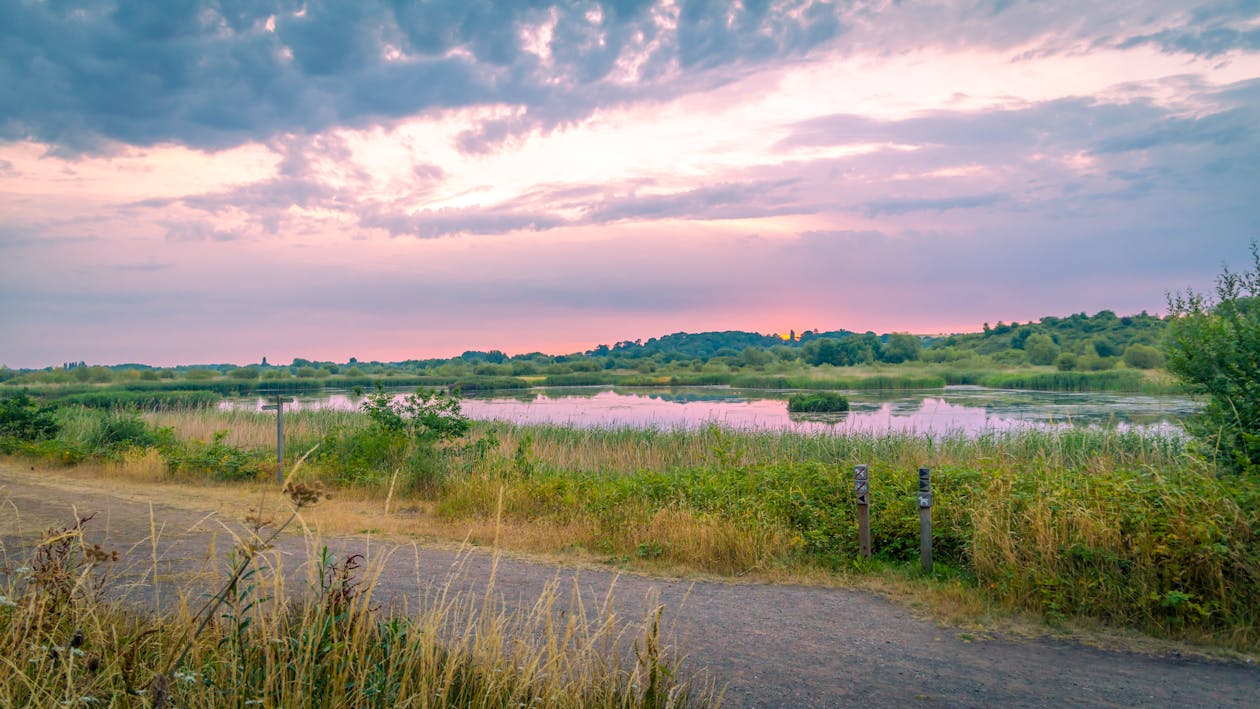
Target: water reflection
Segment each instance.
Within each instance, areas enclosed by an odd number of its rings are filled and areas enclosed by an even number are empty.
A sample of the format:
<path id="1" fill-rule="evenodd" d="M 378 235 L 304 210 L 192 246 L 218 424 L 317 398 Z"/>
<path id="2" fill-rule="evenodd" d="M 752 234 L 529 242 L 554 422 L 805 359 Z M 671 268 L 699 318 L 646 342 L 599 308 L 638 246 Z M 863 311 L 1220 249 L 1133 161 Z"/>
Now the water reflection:
<path id="1" fill-rule="evenodd" d="M 1032 392 L 963 387 L 917 392 L 849 392 L 851 410 L 844 414 L 788 414 L 786 403 L 788 392 L 707 387 L 667 389 L 620 389 L 604 387 L 574 387 L 480 394 L 463 399 L 463 411 L 472 418 L 529 424 L 544 423 L 581 427 L 652 427 L 664 429 L 718 425 L 733 429 L 786 430 L 805 432 L 860 433 L 907 432 L 929 434 L 999 431 L 1025 427 L 1048 427 L 1079 424 L 1093 424 L 1121 428 L 1137 427 L 1165 432 L 1179 431 L 1181 420 L 1198 406 L 1186 397 L 1088 393 L 1084 394 Z M 356 410 L 364 399 L 346 392 L 330 392 L 299 397 L 289 408 Z M 262 398 L 245 398 L 224 403 L 224 408 L 261 409 Z M 397 391 L 397 397 L 411 392 Z"/>

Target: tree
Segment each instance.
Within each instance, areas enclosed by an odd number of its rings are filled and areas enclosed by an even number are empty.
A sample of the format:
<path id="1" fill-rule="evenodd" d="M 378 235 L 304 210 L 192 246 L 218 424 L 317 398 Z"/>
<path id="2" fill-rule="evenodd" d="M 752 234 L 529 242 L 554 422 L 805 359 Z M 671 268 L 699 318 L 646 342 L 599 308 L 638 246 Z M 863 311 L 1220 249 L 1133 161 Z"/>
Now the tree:
<path id="1" fill-rule="evenodd" d="M 1127 367 L 1138 369 L 1153 369 L 1159 367 L 1163 362 L 1163 356 L 1157 348 L 1146 344 L 1136 343 L 1127 348 L 1124 353 L 1123 359 Z"/>
<path id="2" fill-rule="evenodd" d="M 1024 349 L 1029 363 L 1036 365 L 1048 365 L 1053 364 L 1060 353 L 1060 349 L 1048 335 L 1039 333 L 1028 336 L 1024 343 Z"/>
<path id="3" fill-rule="evenodd" d="M 1250 250 L 1253 262 L 1251 270 L 1240 274 L 1232 272 L 1226 267 L 1216 281 L 1214 298 L 1188 290 L 1168 295 L 1169 322 L 1165 345 L 1167 368 L 1193 390 L 1206 396 L 1207 402 L 1203 413 L 1191 421 L 1191 430 L 1204 444 L 1205 451 L 1226 471 L 1260 476 L 1260 370 L 1260 246 L 1253 242 Z"/>
<path id="4" fill-rule="evenodd" d="M 880 354 L 881 361 L 895 364 L 919 359 L 921 350 L 921 343 L 919 338 L 909 334 L 901 333 L 888 334 Z"/>

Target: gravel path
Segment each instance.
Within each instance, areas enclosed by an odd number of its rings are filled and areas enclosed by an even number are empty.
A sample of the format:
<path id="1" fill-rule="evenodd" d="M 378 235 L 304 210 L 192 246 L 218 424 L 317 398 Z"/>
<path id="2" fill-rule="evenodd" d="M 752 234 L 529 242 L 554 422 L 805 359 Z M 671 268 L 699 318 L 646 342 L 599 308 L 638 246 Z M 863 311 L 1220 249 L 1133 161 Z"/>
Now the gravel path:
<path id="1" fill-rule="evenodd" d="M 664 625 L 673 644 L 683 649 L 690 670 L 708 674 L 724 688 L 723 705 L 773 707 L 887 706 L 926 703 L 945 706 L 1260 706 L 1260 668 L 1254 664 L 1106 651 L 1062 641 L 969 636 L 916 618 L 899 605 L 862 591 L 791 586 L 672 580 L 503 556 L 498 561 L 494 587 L 505 603 L 531 605 L 548 583 L 560 582 L 562 590 L 577 585 L 588 608 L 597 607 L 611 589 L 618 617 L 639 621 L 656 602 L 665 605 Z M 150 503 L 98 487 L 84 490 L 70 478 L 39 474 L 0 462 L 0 543 L 9 560 L 19 559 L 40 530 L 78 515 L 98 514 L 87 529 L 89 540 L 145 560 L 127 575 L 138 598 L 162 601 L 163 587 L 151 585 L 155 550 L 159 577 L 186 582 L 207 565 L 207 549 L 213 539 L 218 559 L 231 543 L 223 532 L 233 526 L 206 503 L 152 504 L 159 542 L 152 541 Z M 451 582 L 474 593 L 484 589 L 494 559 L 489 553 L 388 544 L 358 536 L 322 540 L 339 553 L 361 552 L 384 568 L 375 593 L 380 600 L 417 599 L 426 589 Z M 306 539 L 297 535 L 282 537 L 276 549 L 297 561 L 307 557 Z"/>

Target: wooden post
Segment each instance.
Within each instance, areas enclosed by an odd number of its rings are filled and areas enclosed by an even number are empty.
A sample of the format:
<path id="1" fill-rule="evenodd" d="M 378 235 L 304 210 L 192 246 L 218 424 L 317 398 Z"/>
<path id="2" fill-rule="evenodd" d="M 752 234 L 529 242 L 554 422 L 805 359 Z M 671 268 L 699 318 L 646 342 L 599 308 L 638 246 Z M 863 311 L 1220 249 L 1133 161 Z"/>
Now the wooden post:
<path id="1" fill-rule="evenodd" d="M 286 398 L 277 394 L 275 404 L 263 406 L 262 410 L 276 410 L 277 414 L 277 467 L 276 478 L 278 483 L 283 485 L 284 479 L 284 444 L 283 421 L 283 407 L 285 403 L 296 401 L 292 398 Z"/>
<path id="2" fill-rule="evenodd" d="M 932 519 L 931 515 L 932 497 L 930 482 L 930 470 L 926 468 L 919 468 L 919 491 L 917 497 L 920 510 L 921 564 L 924 572 L 930 572 L 932 568 Z"/>
<path id="3" fill-rule="evenodd" d="M 284 470 L 284 445 L 283 422 L 283 412 L 284 398 L 279 396 L 276 398 L 277 416 L 277 483 L 283 486 Z"/>
<path id="4" fill-rule="evenodd" d="M 863 559 L 870 559 L 872 553 L 869 508 L 869 490 L 868 465 L 857 465 L 854 469 L 854 486 L 857 504 L 857 516 L 860 552 Z"/>

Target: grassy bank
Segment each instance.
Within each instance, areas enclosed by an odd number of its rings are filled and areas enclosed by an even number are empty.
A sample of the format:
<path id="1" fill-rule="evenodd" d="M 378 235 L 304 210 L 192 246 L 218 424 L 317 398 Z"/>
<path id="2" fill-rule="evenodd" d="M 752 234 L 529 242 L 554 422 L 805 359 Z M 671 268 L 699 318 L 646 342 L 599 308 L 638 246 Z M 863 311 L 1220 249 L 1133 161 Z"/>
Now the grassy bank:
<path id="1" fill-rule="evenodd" d="M 982 436 L 821 435 L 690 430 L 613 430 L 479 423 L 464 440 L 419 448 L 374 427 L 362 413 L 298 412 L 286 420 L 289 451 L 319 446 L 307 464 L 307 474 L 381 500 L 384 510 L 423 516 L 437 529 L 486 529 L 502 502 L 503 544 L 533 551 L 572 553 L 637 565 L 731 575 L 760 574 L 777 579 L 871 568 L 858 559 L 852 465 L 870 464 L 873 533 L 877 564 L 910 566 L 918 555 L 918 513 L 914 496 L 917 467 L 932 467 L 935 494 L 934 547 L 938 574 L 957 579 L 976 596 L 1011 610 L 1031 610 L 1052 621 L 1085 617 L 1166 637 L 1197 639 L 1238 648 L 1260 648 L 1260 485 L 1244 479 L 1222 479 L 1186 451 L 1181 439 L 1095 429 L 995 433 Z M 160 411 L 147 414 L 138 430 L 128 417 L 68 408 L 58 413 L 63 429 L 55 440 L 9 447 L 9 451 L 56 460 L 107 458 L 177 478 L 235 480 L 267 475 L 275 419 L 246 412 Z M 130 443 L 120 442 L 119 428 L 133 431 Z"/>
<path id="2" fill-rule="evenodd" d="M 295 595 L 287 591 L 279 558 L 255 540 L 237 543 L 223 572 L 208 572 L 178 594 L 182 600 L 172 611 L 144 612 L 112 600 L 125 556 L 86 541 L 83 523 L 51 530 L 28 559 L 5 559 L 0 587 L 0 706 L 435 706 L 654 707 L 710 705 L 713 694 L 683 685 L 662 645 L 655 613 L 639 624 L 625 624 L 603 611 L 587 611 L 552 585 L 528 611 L 514 611 L 498 606 L 487 593 L 478 600 L 450 586 L 423 593 L 418 613 L 381 610 L 375 591 L 380 568 L 366 568 L 358 554 L 340 559 L 311 546 L 309 592 Z"/>

